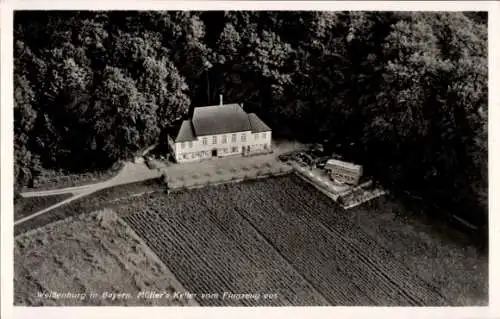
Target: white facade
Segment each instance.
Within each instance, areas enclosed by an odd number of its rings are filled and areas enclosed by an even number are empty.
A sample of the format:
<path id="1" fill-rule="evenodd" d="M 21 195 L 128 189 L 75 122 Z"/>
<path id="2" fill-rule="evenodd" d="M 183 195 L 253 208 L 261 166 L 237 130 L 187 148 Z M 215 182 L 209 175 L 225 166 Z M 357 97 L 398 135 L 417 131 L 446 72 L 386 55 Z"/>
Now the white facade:
<path id="1" fill-rule="evenodd" d="M 198 136 L 195 140 L 186 142 L 176 143 L 169 137 L 169 144 L 171 149 L 177 162 L 191 162 L 214 157 L 222 157 L 234 155 L 249 155 L 270 152 L 272 148 L 271 149 L 272 131 L 253 133 L 250 131 L 212 135 Z"/>
<path id="2" fill-rule="evenodd" d="M 241 104 L 222 104 L 222 97 L 219 105 L 199 107 L 194 108 L 192 117 L 187 120 L 183 120 L 174 138 L 169 136 L 168 141 L 172 155 L 179 162 L 190 162 L 210 158 L 215 158 L 235 155 L 246 156 L 259 153 L 271 152 L 271 138 L 272 130 L 254 113 L 249 113 L 245 112 Z"/>
<path id="3" fill-rule="evenodd" d="M 354 164 L 333 159 L 329 159 L 326 164 L 324 168 L 330 171 L 330 178 L 349 184 L 357 184 L 362 175 L 363 171 L 362 166 Z"/>

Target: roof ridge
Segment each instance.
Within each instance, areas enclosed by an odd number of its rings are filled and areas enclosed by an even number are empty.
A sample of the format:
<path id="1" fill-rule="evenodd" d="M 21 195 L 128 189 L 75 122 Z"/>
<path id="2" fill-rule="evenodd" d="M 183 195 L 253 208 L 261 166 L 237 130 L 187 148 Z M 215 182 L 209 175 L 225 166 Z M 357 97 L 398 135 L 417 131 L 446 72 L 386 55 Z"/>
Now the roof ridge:
<path id="1" fill-rule="evenodd" d="M 362 168 L 362 165 L 357 164 L 352 162 L 345 161 L 332 158 L 327 160 L 327 163 L 334 163 L 346 166 L 351 168 L 356 169 Z"/>
<path id="2" fill-rule="evenodd" d="M 212 105 L 208 105 L 198 106 L 194 107 L 194 109 L 201 108 L 218 107 L 235 106 L 241 106 L 241 104 L 239 103 L 230 103 L 228 104 L 221 104 L 223 105 L 218 104 Z"/>

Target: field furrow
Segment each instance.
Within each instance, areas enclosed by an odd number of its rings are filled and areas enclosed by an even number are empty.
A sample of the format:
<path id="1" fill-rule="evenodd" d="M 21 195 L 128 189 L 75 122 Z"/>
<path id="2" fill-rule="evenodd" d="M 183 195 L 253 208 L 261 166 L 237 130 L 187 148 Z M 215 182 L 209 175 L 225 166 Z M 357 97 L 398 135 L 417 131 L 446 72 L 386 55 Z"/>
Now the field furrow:
<path id="1" fill-rule="evenodd" d="M 298 282 L 297 277 L 303 278 L 282 256 L 278 254 L 274 248 L 260 235 L 258 231 L 251 226 L 234 208 L 230 201 L 222 199 L 218 204 L 218 209 L 210 207 L 209 196 L 199 199 L 209 207 L 210 213 L 206 215 L 235 242 L 239 242 L 239 248 L 244 255 L 254 264 L 263 266 L 264 271 L 260 274 L 269 279 L 271 273 L 280 277 L 280 280 L 272 283 L 272 287 L 276 288 L 283 294 L 291 297 L 290 302 L 293 306 L 299 300 L 308 300 L 306 298 L 312 298 L 312 304 L 329 304 L 319 293 L 311 294 L 312 286 L 303 279 L 303 286 L 295 285 L 282 285 L 288 282 Z M 282 261 L 283 267 L 288 267 L 291 271 L 284 271 L 275 267 L 278 261 Z M 253 244 L 257 242 L 262 243 L 259 245 Z M 268 258 L 274 255 L 274 258 Z M 254 231 L 247 231 L 250 229 Z"/>
<path id="2" fill-rule="evenodd" d="M 154 238 L 158 236 L 161 240 L 149 240 L 151 247 L 178 277 L 191 292 L 199 291 L 208 284 L 213 289 L 202 292 L 210 293 L 217 292 L 221 294 L 225 291 L 233 293 L 277 293 L 279 298 L 266 300 L 243 299 L 230 302 L 234 305 L 259 305 L 328 304 L 316 291 L 277 254 L 275 250 L 258 237 L 256 231 L 233 210 L 211 207 L 201 193 L 195 190 L 190 193 L 190 200 L 180 200 L 184 204 L 178 207 L 168 198 L 158 206 L 152 207 L 146 212 L 142 211 L 123 217 L 141 236 Z M 186 273 L 186 267 L 179 267 L 178 259 L 193 259 L 195 264 L 200 266 Z M 220 300 L 196 300 L 202 304 L 221 304 Z M 227 223 L 227 217 L 240 218 L 232 223 Z M 201 273 L 205 275 L 193 280 L 193 275 Z M 225 211 L 226 216 L 217 215 L 216 212 Z M 169 210 L 160 210 L 155 207 L 169 207 Z M 144 225 L 140 220 L 149 222 L 150 226 Z M 201 208 L 199 203 L 208 203 Z M 241 236 L 235 238 L 236 233 Z M 248 248 L 255 247 L 254 251 Z M 203 267 L 204 272 L 199 271 Z"/>
<path id="3" fill-rule="evenodd" d="M 327 228 L 316 220 L 313 215 L 312 207 L 307 207 L 299 211 L 291 207 L 290 214 L 301 213 L 295 217 L 305 222 L 311 223 L 324 230 L 334 239 L 334 243 L 339 246 L 342 251 L 346 252 L 346 269 L 353 269 L 360 270 L 354 273 L 362 273 L 357 279 L 361 281 L 360 286 L 364 287 L 377 302 L 383 304 L 400 299 L 398 302 L 408 302 L 408 305 L 416 305 L 420 303 L 398 289 L 393 283 L 391 279 L 381 277 L 377 265 L 373 264 L 363 253 L 350 245 L 344 240 L 344 236 L 338 232 Z M 280 198 L 284 201 L 293 201 L 296 196 L 293 192 L 289 192 Z M 309 206 L 309 202 L 304 206 Z"/>
<path id="4" fill-rule="evenodd" d="M 208 248 L 202 243 L 205 241 L 203 237 L 196 233 L 190 232 L 193 228 L 189 223 L 175 223 L 171 218 L 168 222 L 173 224 L 171 228 L 173 236 L 182 240 L 180 243 L 181 246 L 188 247 L 198 256 L 197 262 L 205 266 L 205 275 L 211 284 L 212 289 L 205 293 L 222 293 L 225 291 L 235 291 L 235 288 L 231 281 L 232 277 L 223 274 L 236 274 L 239 270 L 231 263 L 224 259 L 220 252 L 225 248 L 219 245 L 214 245 L 210 248 L 213 250 L 213 256 L 208 261 L 205 255 Z M 237 302 L 243 305 L 252 305 L 248 300 L 242 300 Z M 234 260 L 241 260 L 240 256 L 234 254 Z M 202 234 L 204 233 L 204 229 L 200 229 Z M 206 280 L 205 278 L 201 278 L 202 282 Z"/>
<path id="5" fill-rule="evenodd" d="M 345 263 L 348 257 L 335 243 L 329 244 L 329 238 L 319 227 L 315 227 L 287 214 L 286 210 L 272 202 L 266 203 L 267 211 L 263 214 L 254 214 L 259 211 L 257 206 L 250 203 L 257 203 L 259 198 L 262 202 L 266 199 L 264 194 L 255 189 L 245 205 L 239 212 L 252 223 L 299 272 L 310 282 L 334 305 L 354 305 L 358 303 L 367 304 L 373 303 L 369 296 L 359 289 L 353 280 L 361 274 L 346 270 Z M 273 198 L 277 201 L 281 200 L 275 190 Z"/>
<path id="6" fill-rule="evenodd" d="M 136 216 L 135 220 L 146 220 L 142 228 L 135 229 L 139 224 L 134 225 L 132 219 L 134 215 L 126 217 L 127 222 L 130 222 L 132 227 L 141 235 L 153 239 L 148 241 L 145 237 L 146 241 L 166 265 L 170 266 L 172 271 L 179 275 L 179 280 L 184 283 L 188 292 L 195 293 L 213 293 L 216 286 L 219 289 L 225 289 L 227 285 L 224 283 L 224 279 L 219 276 L 214 276 L 215 273 L 210 264 L 205 264 L 202 257 L 196 249 L 192 249 L 191 245 L 187 245 L 184 241 L 176 241 L 179 237 L 175 230 L 168 226 L 168 224 L 157 223 L 152 227 L 148 225 L 147 220 L 144 215 L 140 216 Z M 212 304 L 212 300 L 196 300 L 205 305 L 225 305 L 224 300 L 215 300 L 215 304 Z M 196 287 L 190 284 L 195 281 Z M 207 281 L 211 285 L 206 285 Z"/>
<path id="7" fill-rule="evenodd" d="M 345 243 L 345 248 L 352 252 L 352 255 L 357 256 L 368 264 L 374 270 L 372 275 L 380 277 L 383 280 L 391 284 L 391 287 L 400 295 L 416 305 L 446 305 L 447 303 L 443 296 L 435 288 L 412 273 L 408 268 L 401 264 L 396 262 L 394 257 L 382 246 L 378 244 L 376 240 L 366 233 L 360 228 L 352 223 L 343 227 L 345 229 L 348 227 L 350 231 L 340 231 L 339 214 L 332 215 L 325 207 L 329 206 L 327 201 L 318 200 L 313 202 L 309 202 L 309 208 L 302 211 L 308 220 L 315 219 L 324 225 L 337 239 Z M 296 184 L 292 185 L 288 184 L 287 186 L 291 194 L 299 188 L 301 192 L 304 188 Z M 338 217 L 335 219 L 331 218 L 334 216 Z M 293 199 L 292 195 L 289 199 Z"/>
<path id="8" fill-rule="evenodd" d="M 172 271 L 187 290 L 193 293 L 218 293 L 220 298 L 198 299 L 199 304 L 217 306 L 226 305 L 253 306 L 280 305 L 401 306 L 448 305 L 447 301 L 436 287 L 425 281 L 399 260 L 360 225 L 354 216 L 296 176 L 290 176 L 208 187 L 176 192 L 159 197 L 138 197 L 123 203 L 121 215 Z M 223 292 L 237 294 L 275 293 L 278 297 L 271 299 L 254 298 L 232 299 L 222 298 Z M 140 198 L 148 201 L 146 209 Z"/>

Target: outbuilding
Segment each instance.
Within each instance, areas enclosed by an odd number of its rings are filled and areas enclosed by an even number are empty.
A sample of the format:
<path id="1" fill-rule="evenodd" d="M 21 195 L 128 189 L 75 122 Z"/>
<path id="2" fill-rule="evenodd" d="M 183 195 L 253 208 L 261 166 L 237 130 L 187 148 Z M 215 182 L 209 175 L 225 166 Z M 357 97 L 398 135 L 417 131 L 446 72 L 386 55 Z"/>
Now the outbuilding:
<path id="1" fill-rule="evenodd" d="M 358 184 L 363 172 L 362 166 L 348 162 L 342 161 L 335 159 L 330 159 L 325 163 L 325 168 L 329 173 L 331 178 L 342 183 L 353 185 Z"/>

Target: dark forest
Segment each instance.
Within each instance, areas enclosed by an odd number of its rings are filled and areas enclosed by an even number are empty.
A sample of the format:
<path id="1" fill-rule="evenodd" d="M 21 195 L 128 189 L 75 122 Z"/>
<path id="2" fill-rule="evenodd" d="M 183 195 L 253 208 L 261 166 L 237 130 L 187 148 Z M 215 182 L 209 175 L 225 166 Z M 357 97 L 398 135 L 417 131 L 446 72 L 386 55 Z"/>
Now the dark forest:
<path id="1" fill-rule="evenodd" d="M 14 65 L 15 175 L 16 189 L 28 186 L 45 169 L 64 169 L 67 173 L 107 169 L 117 161 L 129 158 L 143 147 L 162 140 L 171 125 L 188 115 L 192 107 L 218 103 L 220 93 L 228 103 L 242 102 L 249 111 L 257 112 L 273 129 L 274 136 L 310 142 L 319 142 L 348 159 L 364 165 L 369 173 L 391 190 L 407 190 L 459 213 L 485 227 L 487 223 L 488 163 L 487 136 L 488 93 L 487 40 L 487 15 L 482 13 L 400 12 L 270 12 L 262 11 L 204 12 L 62 11 L 46 12 L 24 11 L 15 13 L 14 30 Z"/>

